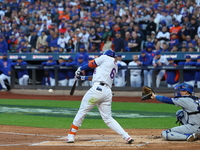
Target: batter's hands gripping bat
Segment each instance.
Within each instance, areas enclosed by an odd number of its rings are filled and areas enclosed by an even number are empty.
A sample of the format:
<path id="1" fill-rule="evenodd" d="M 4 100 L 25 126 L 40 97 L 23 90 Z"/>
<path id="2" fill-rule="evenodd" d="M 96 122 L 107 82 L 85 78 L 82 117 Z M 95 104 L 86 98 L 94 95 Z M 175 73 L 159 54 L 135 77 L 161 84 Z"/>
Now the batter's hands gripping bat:
<path id="1" fill-rule="evenodd" d="M 143 86 L 142 89 L 142 94 L 141 101 L 143 101 L 147 100 L 152 99 L 152 95 L 154 94 L 153 89 L 151 89 L 151 88 L 147 86 Z"/>
<path id="2" fill-rule="evenodd" d="M 75 80 L 75 81 L 70 92 L 70 95 L 73 95 L 76 87 L 77 80 Z"/>

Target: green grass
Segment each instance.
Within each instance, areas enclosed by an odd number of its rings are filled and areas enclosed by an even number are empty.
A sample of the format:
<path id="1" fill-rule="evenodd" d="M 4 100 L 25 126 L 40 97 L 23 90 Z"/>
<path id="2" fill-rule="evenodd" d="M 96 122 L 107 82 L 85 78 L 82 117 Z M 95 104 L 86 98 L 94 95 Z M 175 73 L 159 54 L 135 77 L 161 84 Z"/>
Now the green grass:
<path id="1" fill-rule="evenodd" d="M 22 113 L 20 112 L 15 113 L 7 111 L 7 112 L 0 113 L 0 124 L 4 125 L 27 126 L 33 127 L 54 128 L 69 128 L 74 118 L 74 114 L 67 116 L 62 115 L 60 116 L 50 116 L 46 115 L 46 116 L 39 114 L 40 115 Z M 158 114 L 163 112 L 166 114 L 175 115 L 175 113 L 179 108 L 173 105 L 165 104 L 142 103 L 118 102 L 112 102 L 112 108 L 113 112 L 123 112 L 130 113 L 139 112 L 150 113 L 155 112 Z M 0 99 L 0 106 L 3 107 L 10 106 L 14 107 L 14 105 L 20 106 L 20 108 L 26 107 L 26 106 L 34 109 L 39 108 L 47 108 L 49 109 L 54 108 L 59 109 L 64 109 L 74 108 L 75 113 L 80 105 L 80 101 L 70 101 L 36 100 L 20 100 Z M 161 118 L 158 117 L 154 118 L 115 118 L 120 123 L 122 127 L 127 129 L 146 128 L 152 129 L 154 128 L 161 129 L 170 128 L 177 125 L 175 123 L 176 120 L 175 117 L 165 117 Z M 100 117 L 96 118 L 92 118 L 87 115 L 81 127 L 82 128 L 109 128 L 105 124 Z M 93 109 L 97 109 L 96 107 Z"/>

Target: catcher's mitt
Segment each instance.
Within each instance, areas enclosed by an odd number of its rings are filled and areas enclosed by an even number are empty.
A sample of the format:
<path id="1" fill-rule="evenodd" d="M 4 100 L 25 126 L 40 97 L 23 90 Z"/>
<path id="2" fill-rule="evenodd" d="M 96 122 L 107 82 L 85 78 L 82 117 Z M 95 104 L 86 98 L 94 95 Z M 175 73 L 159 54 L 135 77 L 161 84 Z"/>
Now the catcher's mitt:
<path id="1" fill-rule="evenodd" d="M 143 86 L 142 89 L 142 96 L 141 101 L 146 100 L 153 99 L 151 97 L 154 92 L 153 93 L 153 89 L 151 89 L 151 88 L 147 86 Z"/>

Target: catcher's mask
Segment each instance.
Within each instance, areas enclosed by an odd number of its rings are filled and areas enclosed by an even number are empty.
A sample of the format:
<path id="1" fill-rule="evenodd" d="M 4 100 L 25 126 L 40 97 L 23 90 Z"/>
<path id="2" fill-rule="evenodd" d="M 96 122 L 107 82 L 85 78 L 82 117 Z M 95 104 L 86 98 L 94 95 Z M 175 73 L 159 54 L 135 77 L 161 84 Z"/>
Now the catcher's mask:
<path id="1" fill-rule="evenodd" d="M 193 90 L 194 90 L 193 86 L 189 84 L 185 83 L 182 83 L 177 85 L 173 88 L 175 89 L 174 94 L 175 97 L 181 97 L 180 91 L 186 91 L 192 95 L 194 94 Z"/>

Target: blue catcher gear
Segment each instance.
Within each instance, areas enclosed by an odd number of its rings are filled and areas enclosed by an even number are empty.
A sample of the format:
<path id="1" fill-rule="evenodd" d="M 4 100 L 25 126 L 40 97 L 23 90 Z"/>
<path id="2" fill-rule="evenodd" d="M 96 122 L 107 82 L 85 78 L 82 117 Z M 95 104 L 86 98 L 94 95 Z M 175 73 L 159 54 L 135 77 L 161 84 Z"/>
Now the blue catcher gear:
<path id="1" fill-rule="evenodd" d="M 186 91 L 191 94 L 194 94 L 193 89 L 194 91 L 194 87 L 189 84 L 185 83 L 182 83 L 177 85 L 173 88 L 175 89 L 174 93 L 175 99 L 177 97 L 181 97 L 180 91 Z"/>
<path id="2" fill-rule="evenodd" d="M 112 50 L 107 50 L 102 54 L 105 55 L 112 57 L 115 57 L 115 52 Z"/>
<path id="3" fill-rule="evenodd" d="M 177 117 L 176 125 L 178 123 L 183 125 L 183 120 L 182 122 L 184 115 L 183 110 L 178 110 L 176 113 L 176 119 Z"/>

